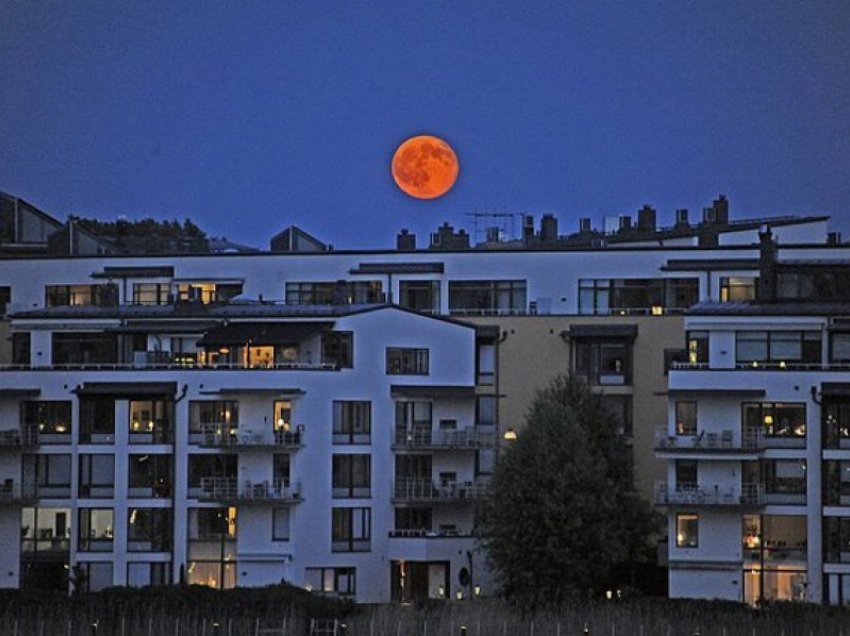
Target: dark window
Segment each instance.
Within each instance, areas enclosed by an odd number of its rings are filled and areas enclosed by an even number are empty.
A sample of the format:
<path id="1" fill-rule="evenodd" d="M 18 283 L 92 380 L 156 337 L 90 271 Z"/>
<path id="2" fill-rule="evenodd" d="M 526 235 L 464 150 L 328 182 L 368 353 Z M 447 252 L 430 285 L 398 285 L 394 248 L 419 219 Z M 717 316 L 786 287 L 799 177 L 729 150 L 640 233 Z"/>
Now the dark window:
<path id="1" fill-rule="evenodd" d="M 332 497 L 343 498 L 369 497 L 371 488 L 371 456 L 366 454 L 334 454 L 332 468 Z"/>
<path id="2" fill-rule="evenodd" d="M 11 301 L 11 286 L 0 286 L 0 315 L 5 315 L 9 304 Z"/>
<path id="3" fill-rule="evenodd" d="M 819 332 L 813 331 L 737 331 L 736 336 L 736 362 L 740 364 L 751 364 L 756 367 L 760 363 L 779 363 L 780 366 L 795 363 L 816 364 L 821 362 L 821 337 Z"/>
<path id="4" fill-rule="evenodd" d="M 432 510 L 429 508 L 412 508 L 395 508 L 395 529 L 400 531 L 423 532 L 432 530 Z"/>
<path id="5" fill-rule="evenodd" d="M 370 304 L 383 302 L 382 283 L 378 281 L 360 281 L 356 282 L 338 281 L 336 282 L 301 282 L 285 283 L 286 303 L 295 305 Z"/>
<path id="6" fill-rule="evenodd" d="M 841 333 L 837 332 L 830 335 L 830 362 L 837 363 L 846 363 L 850 362 L 850 333 Z"/>
<path id="7" fill-rule="evenodd" d="M 352 567 L 327 567 L 323 568 L 305 568 L 305 586 L 316 593 L 343 596 L 352 596 L 356 594 L 356 569 Z"/>
<path id="8" fill-rule="evenodd" d="M 189 454 L 188 468 L 189 474 L 188 485 L 190 489 L 196 489 L 200 488 L 202 479 L 212 477 L 235 479 L 237 475 L 237 459 L 235 455 Z"/>
<path id="9" fill-rule="evenodd" d="M 790 459 L 788 460 L 763 460 L 761 464 L 766 495 L 804 495 L 806 491 L 806 461 L 799 459 Z"/>
<path id="10" fill-rule="evenodd" d="M 116 306 L 118 302 L 118 287 L 113 284 L 99 284 L 97 285 L 48 285 L 45 289 L 45 303 L 47 307 L 91 305 L 102 306 Z"/>
<path id="11" fill-rule="evenodd" d="M 333 443 L 338 444 L 369 444 L 371 437 L 371 401 L 333 401 Z"/>
<path id="12" fill-rule="evenodd" d="M 850 505 L 850 462 L 846 461 L 829 460 L 823 462 L 824 471 L 824 505 Z"/>
<path id="13" fill-rule="evenodd" d="M 39 498 L 66 498 L 71 496 L 71 454 L 50 454 L 30 456 L 34 459 L 37 485 Z"/>
<path id="14" fill-rule="evenodd" d="M 172 542 L 172 534 L 171 509 L 165 508 L 130 508 L 128 512 L 128 552 L 161 552 L 170 551 Z"/>
<path id="15" fill-rule="evenodd" d="M 12 334 L 12 363 L 16 365 L 28 366 L 31 365 L 31 336 L 30 332 L 17 332 Z"/>
<path id="16" fill-rule="evenodd" d="M 527 283 L 523 280 L 485 280 L 481 281 L 449 281 L 449 310 L 451 314 L 462 315 L 508 315 L 525 314 L 527 310 L 526 304 L 526 293 Z"/>
<path id="17" fill-rule="evenodd" d="M 429 375 L 429 349 L 420 348 L 400 348 L 388 347 L 386 350 L 386 373 L 393 375 Z"/>
<path id="18" fill-rule="evenodd" d="M 114 454 L 80 454 L 79 459 L 79 496 L 85 498 L 105 498 L 114 496 Z"/>
<path id="19" fill-rule="evenodd" d="M 440 281 L 399 281 L 399 305 L 413 310 L 425 313 L 438 313 L 440 305 Z"/>
<path id="20" fill-rule="evenodd" d="M 686 490 L 694 487 L 698 484 L 697 469 L 697 462 L 694 460 L 675 460 L 675 482 L 677 490 Z"/>
<path id="21" fill-rule="evenodd" d="M 633 435 L 632 397 L 627 395 L 617 395 L 605 394 L 600 396 L 603 408 L 606 410 L 613 421 L 619 434 L 629 436 Z"/>
<path id="22" fill-rule="evenodd" d="M 114 442 L 115 426 L 115 403 L 113 398 L 105 397 L 83 396 L 80 400 L 80 443 L 106 443 L 110 444 Z"/>
<path id="23" fill-rule="evenodd" d="M 709 364 L 709 336 L 707 331 L 689 331 L 687 334 L 687 360 L 689 364 Z"/>
<path id="24" fill-rule="evenodd" d="M 172 488 L 171 472 L 172 468 L 172 459 L 170 455 L 154 454 L 130 454 L 129 459 L 129 494 L 130 498 L 147 497 L 170 497 Z"/>
<path id="25" fill-rule="evenodd" d="M 698 301 L 698 278 L 673 278 L 669 279 L 579 279 L 579 314 L 604 314 L 657 313 L 662 314 L 667 311 L 680 311 L 689 307 Z"/>
<path id="26" fill-rule="evenodd" d="M 353 368 L 353 336 L 352 332 L 345 332 L 333 331 L 322 334 L 322 362 L 325 364 L 330 364 L 334 365 L 338 368 Z"/>
<path id="27" fill-rule="evenodd" d="M 823 443 L 825 448 L 836 448 L 845 446 L 850 438 L 850 402 L 846 402 L 824 401 L 822 408 L 822 417 Z"/>
<path id="28" fill-rule="evenodd" d="M 370 550 L 371 530 L 371 508 L 332 508 L 332 552 L 358 552 Z"/>
<path id="29" fill-rule="evenodd" d="M 110 334 L 99 332 L 85 333 L 79 332 L 75 333 L 53 332 L 52 337 L 52 364 L 60 365 L 113 364 L 118 362 L 118 354 L 117 339 L 114 334 Z"/>
<path id="30" fill-rule="evenodd" d="M 632 345 L 630 340 L 621 338 L 577 338 L 574 342 L 575 372 L 592 385 L 617 385 L 632 384 L 631 374 Z"/>
<path id="31" fill-rule="evenodd" d="M 239 423 L 239 402 L 234 400 L 210 400 L 206 401 L 189 401 L 189 433 L 229 434 L 236 433 Z"/>
<path id="32" fill-rule="evenodd" d="M 170 285 L 167 283 L 135 283 L 133 286 L 133 304 L 140 305 L 165 305 L 169 303 Z"/>
<path id="33" fill-rule="evenodd" d="M 824 549 L 825 561 L 833 563 L 850 563 L 850 517 L 824 517 Z"/>

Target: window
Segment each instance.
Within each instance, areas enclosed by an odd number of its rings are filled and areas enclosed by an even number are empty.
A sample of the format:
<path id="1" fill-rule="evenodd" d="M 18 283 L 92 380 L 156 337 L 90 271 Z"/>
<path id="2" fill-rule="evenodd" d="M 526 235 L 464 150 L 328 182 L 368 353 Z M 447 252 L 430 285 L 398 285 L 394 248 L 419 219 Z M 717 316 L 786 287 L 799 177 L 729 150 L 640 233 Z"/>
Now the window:
<path id="1" fill-rule="evenodd" d="M 196 438 L 192 441 L 199 441 L 204 438 L 198 434 L 221 435 L 230 435 L 236 433 L 239 425 L 239 402 L 234 400 L 211 400 L 207 401 L 190 401 L 189 406 L 189 427 L 190 439 Z"/>
<path id="2" fill-rule="evenodd" d="M 33 456 L 36 469 L 36 479 L 39 498 L 66 498 L 71 496 L 71 454 L 43 454 Z"/>
<path id="3" fill-rule="evenodd" d="M 383 302 L 382 283 L 378 281 L 364 281 L 350 282 L 342 280 L 334 282 L 289 282 L 285 284 L 286 304 L 301 305 L 333 305 L 356 304 L 370 304 Z"/>
<path id="4" fill-rule="evenodd" d="M 426 532 L 432 530 L 432 510 L 429 508 L 404 507 L 395 509 L 395 529 L 403 534 L 406 532 Z"/>
<path id="5" fill-rule="evenodd" d="M 198 301 L 204 304 L 216 302 L 226 302 L 242 293 L 243 284 L 241 282 L 231 283 L 202 282 L 178 283 L 177 290 L 178 299 L 185 301 Z"/>
<path id="6" fill-rule="evenodd" d="M 274 508 L 272 511 L 272 541 L 288 541 L 290 538 L 290 510 L 287 508 Z"/>
<path id="7" fill-rule="evenodd" d="M 305 588 L 318 593 L 345 596 L 352 596 L 356 594 L 356 569 L 351 567 L 305 568 Z"/>
<path id="8" fill-rule="evenodd" d="M 79 551 L 94 552 L 111 552 L 113 548 L 113 532 L 114 522 L 112 508 L 79 508 L 79 524 L 78 547 Z"/>
<path id="9" fill-rule="evenodd" d="M 696 487 L 698 483 L 697 462 L 694 460 L 675 460 L 675 483 L 677 491 L 692 489 Z"/>
<path id="10" fill-rule="evenodd" d="M 496 422 L 496 396 L 488 395 L 482 395 L 476 397 L 476 426 L 495 426 Z"/>
<path id="11" fill-rule="evenodd" d="M 21 509 L 21 553 L 44 552 L 66 552 L 70 550 L 71 522 L 71 510 L 67 508 L 50 508 L 46 507 L 32 508 L 27 507 Z"/>
<path id="12" fill-rule="evenodd" d="M 171 419 L 172 405 L 171 400 L 153 399 L 151 400 L 130 400 L 129 405 L 130 418 L 129 423 L 129 443 L 171 443 Z"/>
<path id="13" fill-rule="evenodd" d="M 366 454 L 334 454 L 332 464 L 332 493 L 334 498 L 357 497 L 369 497 L 371 480 L 371 456 Z"/>
<path id="14" fill-rule="evenodd" d="M 824 484 L 824 505 L 850 505 L 850 462 L 844 461 L 829 460 L 823 462 Z"/>
<path id="15" fill-rule="evenodd" d="M 171 508 L 130 508 L 128 512 L 128 552 L 164 552 L 171 550 L 172 536 Z"/>
<path id="16" fill-rule="evenodd" d="M 133 304 L 138 305 L 164 305 L 169 304 L 170 285 L 167 283 L 133 283 Z"/>
<path id="17" fill-rule="evenodd" d="M 8 306 L 11 301 L 11 286 L 0 286 L 0 316 L 5 316 Z"/>
<path id="18" fill-rule="evenodd" d="M 171 455 L 155 454 L 130 454 L 129 459 L 129 497 L 133 498 L 140 497 L 170 497 L 172 488 L 171 470 L 172 460 Z"/>
<path id="19" fill-rule="evenodd" d="M 490 343 L 479 343 L 477 351 L 477 383 L 481 385 L 493 385 L 495 382 L 496 366 L 496 348 L 494 344 Z"/>
<path id="20" fill-rule="evenodd" d="M 102 498 L 114 496 L 114 454 L 80 454 L 79 459 L 79 497 L 86 498 Z"/>
<path id="21" fill-rule="evenodd" d="M 333 444 L 369 444 L 371 435 L 371 401 L 333 401 Z"/>
<path id="22" fill-rule="evenodd" d="M 631 340 L 623 338 L 577 338 L 574 342 L 575 372 L 583 377 L 591 385 L 618 385 L 631 384 L 631 368 L 632 346 Z"/>
<path id="23" fill-rule="evenodd" d="M 24 427 L 37 429 L 39 436 L 39 443 L 45 444 L 56 443 L 70 444 L 71 432 L 71 401 L 23 401 L 21 405 L 21 419 Z"/>
<path id="24" fill-rule="evenodd" d="M 680 311 L 689 307 L 698 301 L 698 278 L 672 278 L 668 279 L 579 279 L 579 314 L 642 313 L 658 310 L 662 313 L 672 310 Z"/>
<path id="25" fill-rule="evenodd" d="M 801 459 L 792 459 L 790 460 L 763 460 L 761 465 L 765 487 L 765 494 L 770 495 L 806 495 L 806 461 Z"/>
<path id="26" fill-rule="evenodd" d="M 824 544 L 825 561 L 836 563 L 850 563 L 850 517 L 823 517 L 824 533 Z"/>
<path id="27" fill-rule="evenodd" d="M 361 552 L 370 550 L 371 526 L 371 508 L 332 508 L 332 527 L 331 546 L 333 552 Z"/>
<path id="28" fill-rule="evenodd" d="M 203 479 L 215 477 L 235 479 L 237 474 L 237 465 L 236 456 L 232 454 L 224 455 L 198 454 L 190 454 L 188 464 L 189 475 L 188 484 L 190 491 L 190 496 L 197 496 Z"/>
<path id="29" fill-rule="evenodd" d="M 820 333 L 815 331 L 738 331 L 736 335 L 736 363 L 745 364 L 751 363 L 755 367 L 761 362 L 776 363 L 783 365 L 790 363 L 816 364 L 821 362 L 821 340 Z"/>
<path id="30" fill-rule="evenodd" d="M 804 403 L 744 403 L 742 407 L 743 411 L 743 420 L 745 428 L 759 430 L 768 437 L 791 438 L 805 438 L 806 432 L 806 408 Z"/>
<path id="31" fill-rule="evenodd" d="M 99 443 L 110 444 L 114 442 L 115 424 L 115 403 L 113 398 L 88 396 L 82 396 L 80 400 L 80 443 Z"/>
<path id="32" fill-rule="evenodd" d="M 618 395 L 604 394 L 600 396 L 603 409 L 607 412 L 615 424 L 619 434 L 629 436 L 633 435 L 632 401 L 632 397 L 627 395 Z"/>
<path id="33" fill-rule="evenodd" d="M 850 440 L 850 402 L 828 401 L 825 400 L 822 407 L 822 414 L 823 444 L 825 448 L 835 448 L 842 447 L 846 444 L 846 440 Z"/>
<path id="34" fill-rule="evenodd" d="M 16 332 L 12 334 L 12 364 L 16 365 L 31 366 L 31 337 L 30 332 Z"/>
<path id="35" fill-rule="evenodd" d="M 117 345 L 117 340 L 114 334 L 99 332 L 53 332 L 52 337 L 52 365 L 80 365 L 113 364 L 118 362 Z"/>
<path id="36" fill-rule="evenodd" d="M 747 302 L 755 300 L 756 296 L 757 277 L 720 277 L 720 302 Z"/>
<path id="37" fill-rule="evenodd" d="M 841 301 L 850 299 L 850 276 L 845 268 L 832 266 L 822 267 L 813 267 L 805 270 L 795 265 L 794 271 L 777 271 L 777 295 L 779 299 L 787 299 L 795 301 L 815 300 L 820 301 Z"/>
<path id="38" fill-rule="evenodd" d="M 392 375 L 429 375 L 429 350 L 417 348 L 396 348 L 388 347 L 386 350 L 386 373 Z"/>
<path id="39" fill-rule="evenodd" d="M 127 573 L 127 585 L 131 587 L 142 587 L 154 585 L 158 586 L 162 585 L 166 585 L 170 583 L 169 571 L 171 563 L 167 562 L 129 562 Z"/>
<path id="40" fill-rule="evenodd" d="M 525 314 L 527 310 L 526 303 L 526 291 L 527 283 L 523 280 L 486 280 L 482 281 L 449 281 L 449 310 L 452 315 L 510 315 Z"/>
<path id="41" fill-rule="evenodd" d="M 693 401 L 676 401 L 675 406 L 676 430 L 676 435 L 695 435 L 697 432 L 697 403 Z"/>
<path id="42" fill-rule="evenodd" d="M 406 308 L 425 313 L 438 313 L 440 305 L 440 281 L 425 281 L 421 280 L 415 281 L 399 281 L 399 305 Z"/>
<path id="43" fill-rule="evenodd" d="M 694 548 L 698 547 L 698 514 L 686 513 L 688 514 L 676 514 L 676 546 L 679 548 Z"/>
<path id="44" fill-rule="evenodd" d="M 331 331 L 322 334 L 322 363 L 334 365 L 337 368 L 353 368 L 353 332 Z"/>
<path id="45" fill-rule="evenodd" d="M 45 307 L 90 305 L 103 306 L 116 306 L 118 302 L 118 287 L 113 284 L 100 284 L 96 285 L 48 285 L 45 289 Z"/>
<path id="46" fill-rule="evenodd" d="M 410 433 L 422 443 L 429 443 L 432 425 L 432 406 L 431 402 L 425 401 L 400 401 L 396 403 L 396 427 L 397 437 L 402 437 Z"/>
<path id="47" fill-rule="evenodd" d="M 114 585 L 113 580 L 113 562 L 78 562 L 75 567 L 83 573 L 84 590 L 86 593 L 99 591 Z"/>
<path id="48" fill-rule="evenodd" d="M 687 360 L 689 364 L 709 364 L 709 335 L 707 331 L 689 331 L 687 334 Z"/>
<path id="49" fill-rule="evenodd" d="M 846 363 L 850 362 L 850 333 L 834 332 L 830 334 L 830 362 L 837 363 Z"/>
<path id="50" fill-rule="evenodd" d="M 290 485 L 290 456 L 285 453 L 277 453 L 273 455 L 273 469 L 272 476 L 275 489 L 280 488 L 288 488 Z"/>

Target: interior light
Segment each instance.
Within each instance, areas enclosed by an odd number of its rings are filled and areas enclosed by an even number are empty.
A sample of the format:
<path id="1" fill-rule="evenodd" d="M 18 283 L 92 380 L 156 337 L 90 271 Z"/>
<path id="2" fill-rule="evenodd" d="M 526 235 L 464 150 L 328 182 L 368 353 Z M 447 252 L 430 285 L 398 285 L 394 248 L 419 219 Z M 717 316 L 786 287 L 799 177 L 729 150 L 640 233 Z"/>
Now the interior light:
<path id="1" fill-rule="evenodd" d="M 651 307 L 651 315 L 658 316 L 663 315 L 665 309 L 661 306 L 656 305 Z"/>
<path id="2" fill-rule="evenodd" d="M 764 416 L 764 421 L 765 425 L 772 425 L 774 421 L 773 416 L 769 414 Z"/>
<path id="3" fill-rule="evenodd" d="M 458 590 L 456 593 L 456 598 L 458 601 L 463 600 L 463 594 L 462 590 Z"/>
<path id="4" fill-rule="evenodd" d="M 513 428 L 509 427 L 502 436 L 507 441 L 515 441 L 517 438 L 517 433 Z"/>

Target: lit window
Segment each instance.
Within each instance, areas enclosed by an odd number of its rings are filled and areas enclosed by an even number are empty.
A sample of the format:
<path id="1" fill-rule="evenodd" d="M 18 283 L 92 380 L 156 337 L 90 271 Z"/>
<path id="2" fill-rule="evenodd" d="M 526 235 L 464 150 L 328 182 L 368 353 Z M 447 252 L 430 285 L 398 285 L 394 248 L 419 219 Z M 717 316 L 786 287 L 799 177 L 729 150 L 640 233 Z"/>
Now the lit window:
<path id="1" fill-rule="evenodd" d="M 698 547 L 698 514 L 676 514 L 676 546 L 680 548 L 694 548 Z"/>

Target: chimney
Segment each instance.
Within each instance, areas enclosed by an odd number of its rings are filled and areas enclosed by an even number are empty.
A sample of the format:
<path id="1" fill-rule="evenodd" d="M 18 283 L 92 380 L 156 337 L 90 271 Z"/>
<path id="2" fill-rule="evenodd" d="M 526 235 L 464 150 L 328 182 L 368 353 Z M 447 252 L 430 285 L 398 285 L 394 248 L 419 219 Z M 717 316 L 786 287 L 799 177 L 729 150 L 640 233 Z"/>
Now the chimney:
<path id="1" fill-rule="evenodd" d="M 759 263 L 760 271 L 757 290 L 757 300 L 760 302 L 770 302 L 776 300 L 777 284 L 777 256 L 778 248 L 776 243 L 773 239 L 770 227 L 766 226 L 764 231 L 759 231 L 760 251 Z"/>
<path id="2" fill-rule="evenodd" d="M 837 245 L 841 244 L 841 236 L 840 232 L 831 232 L 827 234 L 827 245 Z"/>
<path id="3" fill-rule="evenodd" d="M 629 231 L 632 227 L 632 218 L 628 215 L 621 215 L 619 218 L 619 231 Z"/>
<path id="4" fill-rule="evenodd" d="M 397 236 L 397 251 L 414 251 L 416 248 L 416 238 L 415 234 L 410 234 L 407 228 L 403 228 Z"/>
<path id="5" fill-rule="evenodd" d="M 522 240 L 525 245 L 529 245 L 533 241 L 534 235 L 534 219 L 532 215 L 523 215 L 523 227 Z"/>
<path id="6" fill-rule="evenodd" d="M 718 198 L 713 201 L 713 207 L 715 211 L 715 222 L 720 225 L 727 225 L 729 222 L 729 202 L 725 195 L 720 194 Z"/>
<path id="7" fill-rule="evenodd" d="M 554 215 L 550 214 L 544 214 L 541 219 L 540 239 L 543 244 L 553 244 L 557 241 L 558 233 L 558 222 Z"/>
<path id="8" fill-rule="evenodd" d="M 675 228 L 685 228 L 689 227 L 688 213 L 688 209 L 677 209 L 675 212 Z"/>
<path id="9" fill-rule="evenodd" d="M 500 231 L 499 227 L 495 226 L 491 226 L 486 228 L 486 242 L 491 243 L 496 243 L 500 242 Z"/>
<path id="10" fill-rule="evenodd" d="M 656 229 L 656 212 L 649 204 L 645 205 L 638 211 L 637 224 L 638 229 L 642 232 L 654 233 Z"/>
<path id="11" fill-rule="evenodd" d="M 588 217 L 583 217 L 579 219 L 579 232 L 589 232 L 592 230 L 591 225 L 591 219 Z"/>
<path id="12" fill-rule="evenodd" d="M 716 211 L 714 207 L 708 207 L 703 208 L 702 223 L 708 225 L 714 225 L 716 222 Z"/>

